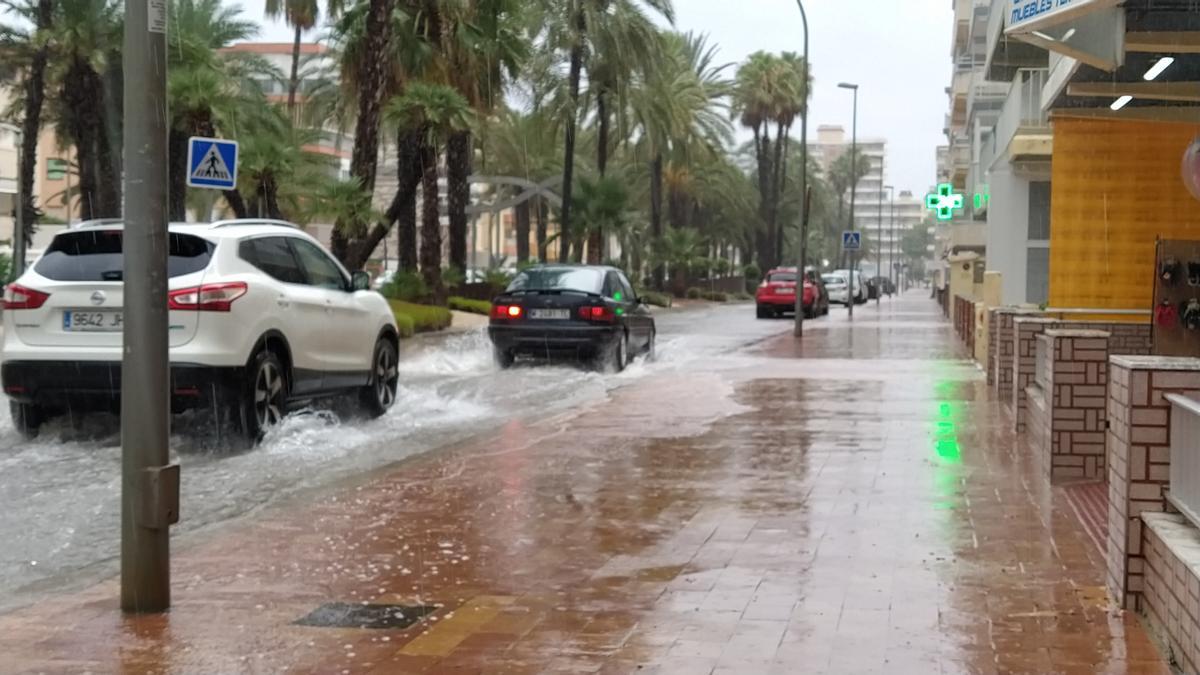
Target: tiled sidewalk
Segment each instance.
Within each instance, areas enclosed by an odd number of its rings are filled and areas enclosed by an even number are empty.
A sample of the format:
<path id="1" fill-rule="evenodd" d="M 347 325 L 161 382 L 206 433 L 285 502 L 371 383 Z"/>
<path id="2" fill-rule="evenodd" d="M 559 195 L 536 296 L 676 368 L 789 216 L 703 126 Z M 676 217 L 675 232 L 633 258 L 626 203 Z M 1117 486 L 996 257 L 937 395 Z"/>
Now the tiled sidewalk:
<path id="1" fill-rule="evenodd" d="M 914 673 L 1167 673 L 1167 668 L 1135 617 L 1113 612 L 1105 599 L 1102 558 L 1060 491 L 1052 489 L 988 392 L 982 373 L 959 358 L 950 327 L 927 298 L 911 297 L 858 311 L 853 325 L 840 317 L 812 323 L 802 348 L 786 336 L 711 363 L 709 370 L 650 376 L 575 414 L 533 422 L 514 421 L 484 438 L 419 458 L 353 484 L 264 510 L 175 556 L 175 607 L 164 616 L 124 618 L 117 611 L 113 581 L 0 617 L 0 672 L 328 673 Z M 438 610 L 406 630 L 296 626 L 315 608 L 329 602 L 436 606 Z"/>

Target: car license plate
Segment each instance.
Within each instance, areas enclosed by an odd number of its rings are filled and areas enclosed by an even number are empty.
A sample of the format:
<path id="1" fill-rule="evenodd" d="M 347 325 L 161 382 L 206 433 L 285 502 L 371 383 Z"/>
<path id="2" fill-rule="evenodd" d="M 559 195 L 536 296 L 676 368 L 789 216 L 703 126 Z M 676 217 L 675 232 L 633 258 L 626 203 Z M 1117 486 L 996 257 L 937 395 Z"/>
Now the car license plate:
<path id="1" fill-rule="evenodd" d="M 795 295 L 795 289 L 788 287 L 778 288 L 778 293 L 782 295 Z"/>
<path id="2" fill-rule="evenodd" d="M 64 311 L 63 325 L 64 331 L 73 332 L 120 332 L 123 328 L 123 313 L 118 311 Z"/>
<path id="3" fill-rule="evenodd" d="M 570 311 L 566 309 L 530 309 L 530 318 L 537 320 L 564 320 L 570 318 Z"/>

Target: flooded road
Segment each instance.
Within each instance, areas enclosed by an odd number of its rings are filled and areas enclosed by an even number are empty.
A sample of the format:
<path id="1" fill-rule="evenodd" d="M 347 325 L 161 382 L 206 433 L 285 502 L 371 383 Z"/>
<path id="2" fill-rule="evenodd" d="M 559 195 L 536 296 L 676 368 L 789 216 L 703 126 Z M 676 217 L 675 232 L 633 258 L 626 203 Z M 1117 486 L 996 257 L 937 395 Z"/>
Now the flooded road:
<path id="1" fill-rule="evenodd" d="M 420 339 L 405 344 L 397 406 L 380 420 L 342 419 L 331 410 L 300 411 L 292 415 L 257 448 L 244 453 L 211 446 L 209 421 L 201 417 L 176 418 L 172 454 L 182 467 L 181 523 L 172 530 L 176 536 L 194 534 L 198 530 L 251 512 L 282 497 L 366 472 L 498 428 L 510 419 L 545 416 L 603 398 L 612 390 L 655 375 L 701 368 L 714 357 L 791 329 L 789 321 L 755 321 L 751 305 L 738 305 L 658 314 L 658 358 L 652 364 L 640 359 L 619 375 L 601 374 L 567 366 L 523 366 L 502 372 L 493 365 L 488 339 L 482 332 Z M 94 416 L 78 426 L 59 419 L 31 443 L 15 434 L 6 404 L 0 410 L 0 537 L 0 609 L 26 603 L 43 591 L 115 572 L 119 545 L 120 446 L 117 419 Z"/>

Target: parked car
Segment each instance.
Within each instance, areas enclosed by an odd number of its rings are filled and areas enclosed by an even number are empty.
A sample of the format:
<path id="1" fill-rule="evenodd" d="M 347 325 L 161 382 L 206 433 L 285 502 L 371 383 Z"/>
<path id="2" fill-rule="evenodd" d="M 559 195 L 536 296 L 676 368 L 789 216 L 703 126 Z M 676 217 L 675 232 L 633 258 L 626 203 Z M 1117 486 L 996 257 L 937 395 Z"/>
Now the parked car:
<path id="1" fill-rule="evenodd" d="M 849 284 L 851 287 L 852 295 L 855 300 L 856 304 L 861 304 L 866 302 L 868 298 L 868 290 L 861 273 L 857 271 L 852 272 L 843 268 L 842 270 L 836 270 L 832 273 L 842 277 L 848 280 L 852 278 L 853 283 Z"/>
<path id="2" fill-rule="evenodd" d="M 381 416 L 394 404 L 397 387 L 398 332 L 388 304 L 378 293 L 368 290 L 371 281 L 365 272 L 348 273 L 317 241 L 292 224 L 279 221 L 249 219 L 169 226 L 168 289 L 171 411 L 209 407 L 254 441 L 283 418 L 290 406 L 317 398 L 353 392 L 368 415 Z M 91 221 L 60 232 L 32 268 L 5 289 L 0 383 L 10 400 L 14 425 L 27 437 L 35 436 L 44 422 L 69 410 L 73 414 L 97 410 L 119 411 L 123 313 L 123 224 L 111 221 Z"/>
<path id="3" fill-rule="evenodd" d="M 794 313 L 797 275 L 795 267 L 783 267 L 769 271 L 758 288 L 756 294 L 756 314 L 759 319 L 781 316 L 785 313 Z M 805 280 L 802 299 L 805 316 L 811 318 L 829 313 L 829 297 L 822 282 L 813 269 L 809 267 Z"/>
<path id="4" fill-rule="evenodd" d="M 494 299 L 489 326 L 489 336 L 493 344 L 496 363 L 505 369 L 521 357 L 546 358 L 565 357 L 620 372 L 639 352 L 654 356 L 656 333 L 655 321 L 648 308 L 640 301 L 623 272 L 612 267 L 572 265 L 537 265 L 518 273 L 504 293 Z"/>
<path id="5" fill-rule="evenodd" d="M 828 294 L 829 302 L 845 305 L 849 304 L 850 298 L 847 281 L 846 277 L 833 273 L 823 274 L 822 279 Z"/>

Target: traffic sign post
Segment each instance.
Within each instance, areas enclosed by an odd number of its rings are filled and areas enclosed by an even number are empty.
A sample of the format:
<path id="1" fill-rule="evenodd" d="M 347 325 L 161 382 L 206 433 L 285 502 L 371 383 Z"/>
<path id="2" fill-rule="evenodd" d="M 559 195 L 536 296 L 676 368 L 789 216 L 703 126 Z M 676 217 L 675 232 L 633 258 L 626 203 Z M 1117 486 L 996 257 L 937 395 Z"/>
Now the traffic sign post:
<path id="1" fill-rule="evenodd" d="M 861 249 L 862 243 L 862 235 L 860 231 L 843 231 L 842 236 L 842 248 L 848 254 L 849 264 L 849 274 L 847 294 L 847 305 L 850 317 L 853 317 L 854 305 L 854 287 L 853 282 L 856 275 L 856 266 L 855 253 Z"/>
<path id="2" fill-rule="evenodd" d="M 188 170 L 187 185 L 191 187 L 224 190 L 236 190 L 237 176 L 238 144 L 234 141 L 212 138 L 190 137 L 188 147 Z"/>

